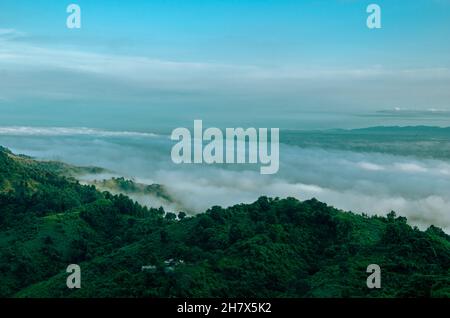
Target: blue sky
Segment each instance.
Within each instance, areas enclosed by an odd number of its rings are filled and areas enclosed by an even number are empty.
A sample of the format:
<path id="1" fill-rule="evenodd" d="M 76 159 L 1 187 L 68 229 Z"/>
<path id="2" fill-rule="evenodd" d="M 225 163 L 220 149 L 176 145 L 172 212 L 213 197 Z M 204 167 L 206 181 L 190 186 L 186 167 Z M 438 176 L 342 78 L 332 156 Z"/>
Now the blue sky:
<path id="1" fill-rule="evenodd" d="M 113 0 L 109 1 L 93 0 L 66 1 L 44 0 L 3 0 L 0 5 L 0 22 L 3 27 L 16 29 L 26 33 L 37 40 L 89 46 L 93 45 L 111 52 L 138 53 L 166 59 L 231 62 L 236 63 L 298 64 L 309 63 L 330 63 L 337 58 L 346 65 L 363 65 L 372 61 L 397 66 L 406 62 L 404 54 L 411 55 L 406 59 L 427 67 L 442 60 L 449 64 L 450 0 L 428 0 L 400 1 L 392 0 L 376 1 L 382 8 L 383 30 L 371 31 L 365 27 L 367 5 L 375 1 L 346 0 L 305 0 L 301 1 L 271 0 L 177 0 L 127 1 Z M 65 28 L 66 6 L 71 3 L 79 4 L 82 9 L 83 28 L 76 32 Z"/>
<path id="2" fill-rule="evenodd" d="M 290 114 L 297 111 L 352 111 L 388 109 L 437 109 L 450 110 L 450 95 L 446 91 L 450 82 L 450 0 L 383 1 L 335 0 L 286 1 L 280 0 L 227 0 L 117 1 L 81 0 L 77 1 L 25 0 L 1 0 L 0 5 L 0 71 L 5 82 L 0 89 L 0 105 L 50 105 L 55 104 L 100 106 L 109 104 L 112 109 L 136 105 L 162 111 L 169 108 L 191 110 L 196 114 L 204 110 L 213 115 L 226 108 L 262 109 L 270 118 L 270 111 Z M 366 6 L 374 2 L 382 7 L 382 30 L 369 30 L 366 26 Z M 66 6 L 71 3 L 80 5 L 82 12 L 82 27 L 79 31 L 66 29 Z"/>

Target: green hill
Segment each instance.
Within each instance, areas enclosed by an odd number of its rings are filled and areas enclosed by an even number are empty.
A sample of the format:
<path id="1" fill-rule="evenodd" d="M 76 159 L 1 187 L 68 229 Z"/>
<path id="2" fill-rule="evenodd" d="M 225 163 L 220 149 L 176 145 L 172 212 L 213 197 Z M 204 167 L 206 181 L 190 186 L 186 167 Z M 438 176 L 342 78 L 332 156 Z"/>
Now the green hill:
<path id="1" fill-rule="evenodd" d="M 108 191 L 115 193 L 122 193 L 127 195 L 138 194 L 149 195 L 154 196 L 168 203 L 172 203 L 176 201 L 167 191 L 163 185 L 157 184 L 152 184 L 148 185 L 136 182 L 132 180 L 126 179 L 122 177 L 112 177 L 114 178 L 99 180 L 95 180 L 89 183 L 95 185 L 97 189 L 101 190 Z"/>
<path id="2" fill-rule="evenodd" d="M 96 191 L 94 186 L 80 185 L 76 180 L 62 176 L 41 163 L 0 148 L 0 297 L 7 297 L 306 297 L 450 297 L 450 237 L 437 227 L 431 227 L 426 231 L 421 231 L 408 225 L 405 218 L 397 217 L 392 213 L 385 217 L 368 217 L 338 210 L 314 199 L 302 202 L 292 198 L 283 199 L 262 197 L 252 204 L 241 204 L 225 209 L 216 206 L 194 217 L 165 213 L 163 209 L 147 209 L 125 196 Z M 71 290 L 66 287 L 66 267 L 73 263 L 80 264 L 82 273 L 82 288 Z M 382 272 L 382 289 L 368 289 L 366 285 L 366 267 L 374 263 L 380 265 Z"/>

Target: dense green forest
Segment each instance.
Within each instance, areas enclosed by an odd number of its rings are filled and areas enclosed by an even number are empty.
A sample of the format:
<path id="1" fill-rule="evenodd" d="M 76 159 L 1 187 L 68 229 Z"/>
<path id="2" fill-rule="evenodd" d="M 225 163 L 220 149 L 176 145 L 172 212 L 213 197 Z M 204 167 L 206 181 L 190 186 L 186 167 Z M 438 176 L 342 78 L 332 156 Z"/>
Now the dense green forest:
<path id="1" fill-rule="evenodd" d="M 141 206 L 127 197 L 98 191 L 94 186 L 80 185 L 75 179 L 59 174 L 53 165 L 13 154 L 6 149 L 0 147 L 0 297 L 293 297 L 450 297 L 450 237 L 434 225 L 424 231 L 411 227 L 403 217 L 397 217 L 393 211 L 385 217 L 360 215 L 335 209 L 314 199 L 302 202 L 292 198 L 283 199 L 262 197 L 252 204 L 241 204 L 226 209 L 216 206 L 201 214 L 191 217 L 182 212 L 176 214 Z M 380 265 L 382 270 L 382 289 L 368 289 L 366 285 L 366 267 L 374 263 Z M 82 289 L 68 289 L 66 285 L 66 267 L 73 262 L 81 266 Z"/>

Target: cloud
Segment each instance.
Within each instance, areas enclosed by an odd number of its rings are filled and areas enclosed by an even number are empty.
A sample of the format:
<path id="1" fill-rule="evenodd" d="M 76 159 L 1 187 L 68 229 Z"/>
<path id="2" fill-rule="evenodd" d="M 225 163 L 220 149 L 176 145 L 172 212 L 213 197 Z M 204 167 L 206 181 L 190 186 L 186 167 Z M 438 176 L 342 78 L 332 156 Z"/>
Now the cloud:
<path id="1" fill-rule="evenodd" d="M 158 135 L 151 133 L 140 132 L 122 131 L 111 131 L 81 127 L 37 127 L 15 126 L 9 126 L 7 127 L 0 127 L 0 135 L 7 136 L 76 136 L 81 135 L 97 137 L 154 137 Z"/>
<path id="2" fill-rule="evenodd" d="M 79 165 L 92 165 L 106 168 L 119 175 L 134 179 L 142 183 L 159 183 L 164 185 L 171 196 L 177 199 L 177 204 L 165 208 L 179 210 L 181 207 L 191 213 L 201 212 L 214 205 L 230 206 L 235 204 L 252 202 L 262 195 L 285 197 L 292 196 L 302 200 L 314 197 L 338 208 L 371 215 L 376 214 L 383 215 L 392 210 L 408 218 L 410 223 L 424 228 L 432 224 L 442 227 L 450 234 L 450 214 L 448 208 L 450 204 L 450 163 L 438 160 L 399 156 L 377 153 L 363 153 L 315 148 L 303 148 L 282 144 L 280 150 L 280 172 L 272 176 L 263 176 L 259 174 L 258 168 L 250 165 L 174 165 L 170 159 L 170 151 L 172 143 L 167 136 L 142 137 L 134 135 L 118 136 L 101 134 L 83 135 L 41 135 L 37 134 L 16 136 L 0 133 L 0 144 L 9 147 L 15 152 L 27 154 L 41 158 L 60 160 Z M 136 196 L 135 199 L 144 204 L 157 207 L 162 203 L 152 197 Z"/>
<path id="3" fill-rule="evenodd" d="M 407 172 L 417 173 L 420 172 L 426 172 L 427 170 L 427 169 L 417 164 L 413 163 L 400 163 L 395 165 L 401 170 Z"/>
<path id="4" fill-rule="evenodd" d="M 377 171 L 384 170 L 384 167 L 383 167 L 379 165 L 368 162 L 361 162 L 357 165 L 363 169 L 373 171 Z"/>
<path id="5" fill-rule="evenodd" d="M 17 30 L 13 29 L 10 29 L 0 28 L 0 41 L 4 40 L 21 38 L 26 36 L 26 34 Z"/>
<path id="6" fill-rule="evenodd" d="M 261 107 L 293 107 L 297 110 L 302 107 L 331 108 L 357 109 L 362 107 L 376 109 L 385 105 L 391 105 L 394 99 L 400 108 L 411 103 L 437 109 L 448 108 L 449 92 L 446 88 L 450 85 L 450 68 L 445 66 L 395 69 L 369 65 L 357 68 L 327 67 L 311 67 L 306 65 L 246 65 L 215 62 L 165 60 L 143 56 L 118 55 L 112 53 L 96 52 L 80 47 L 40 45 L 15 29 L 0 29 L 0 97 L 10 101 L 32 100 L 37 101 L 82 101 L 89 102 L 104 101 L 112 103 L 139 102 L 159 101 L 189 104 L 203 102 L 209 106 L 220 105 L 220 101 L 227 100 L 230 107 L 242 108 L 243 104 Z"/>

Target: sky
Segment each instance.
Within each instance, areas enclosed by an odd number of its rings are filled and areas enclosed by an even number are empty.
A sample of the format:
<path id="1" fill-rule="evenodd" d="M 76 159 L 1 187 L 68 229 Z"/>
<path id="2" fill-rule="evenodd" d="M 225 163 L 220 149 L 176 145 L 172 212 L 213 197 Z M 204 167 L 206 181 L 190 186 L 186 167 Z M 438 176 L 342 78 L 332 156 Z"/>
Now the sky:
<path id="1" fill-rule="evenodd" d="M 111 122 L 126 123 L 140 130 L 153 125 L 186 122 L 197 118 L 230 124 L 237 121 L 244 124 L 260 123 L 299 128 L 293 119 L 306 118 L 306 114 L 315 113 L 330 117 L 330 114 L 375 112 L 381 110 L 450 111 L 450 0 L 383 1 L 333 0 L 288 1 L 284 0 L 209 0 L 101 1 L 1 0 L 0 5 L 0 109 L 4 114 L 0 124 L 75 125 L 104 126 Z M 366 8 L 371 2 L 381 6 L 382 29 L 371 30 L 366 27 Z M 75 30 L 66 28 L 66 8 L 71 2 L 81 6 L 81 29 Z M 334 128 L 340 125 L 337 114 L 334 121 L 324 121 L 324 126 Z"/>
<path id="2" fill-rule="evenodd" d="M 169 159 L 170 141 L 166 134 L 179 127 L 192 128 L 193 119 L 202 119 L 205 127 L 258 127 L 300 129 L 354 128 L 382 125 L 423 125 L 450 126 L 450 0 L 203 0 L 102 1 L 98 0 L 0 0 L 0 143 L 18 153 L 25 153 L 39 158 L 61 160 L 74 164 L 100 166 L 147 184 L 161 183 L 191 211 L 201 211 L 214 204 L 227 205 L 255 200 L 259 195 L 306 198 L 315 197 L 339 208 L 380 214 L 395 210 L 419 225 L 437 224 L 450 231 L 450 220 L 448 216 L 450 167 L 447 161 L 374 153 L 296 147 L 282 144 L 280 173 L 264 178 L 251 169 L 227 170 L 222 167 L 182 167 L 175 169 Z M 371 30 L 366 27 L 367 7 L 372 1 L 381 7 L 382 29 Z M 71 2 L 81 6 L 81 29 L 75 30 L 66 28 L 67 7 Z M 130 131 L 157 133 L 151 135 L 130 133 Z"/>

